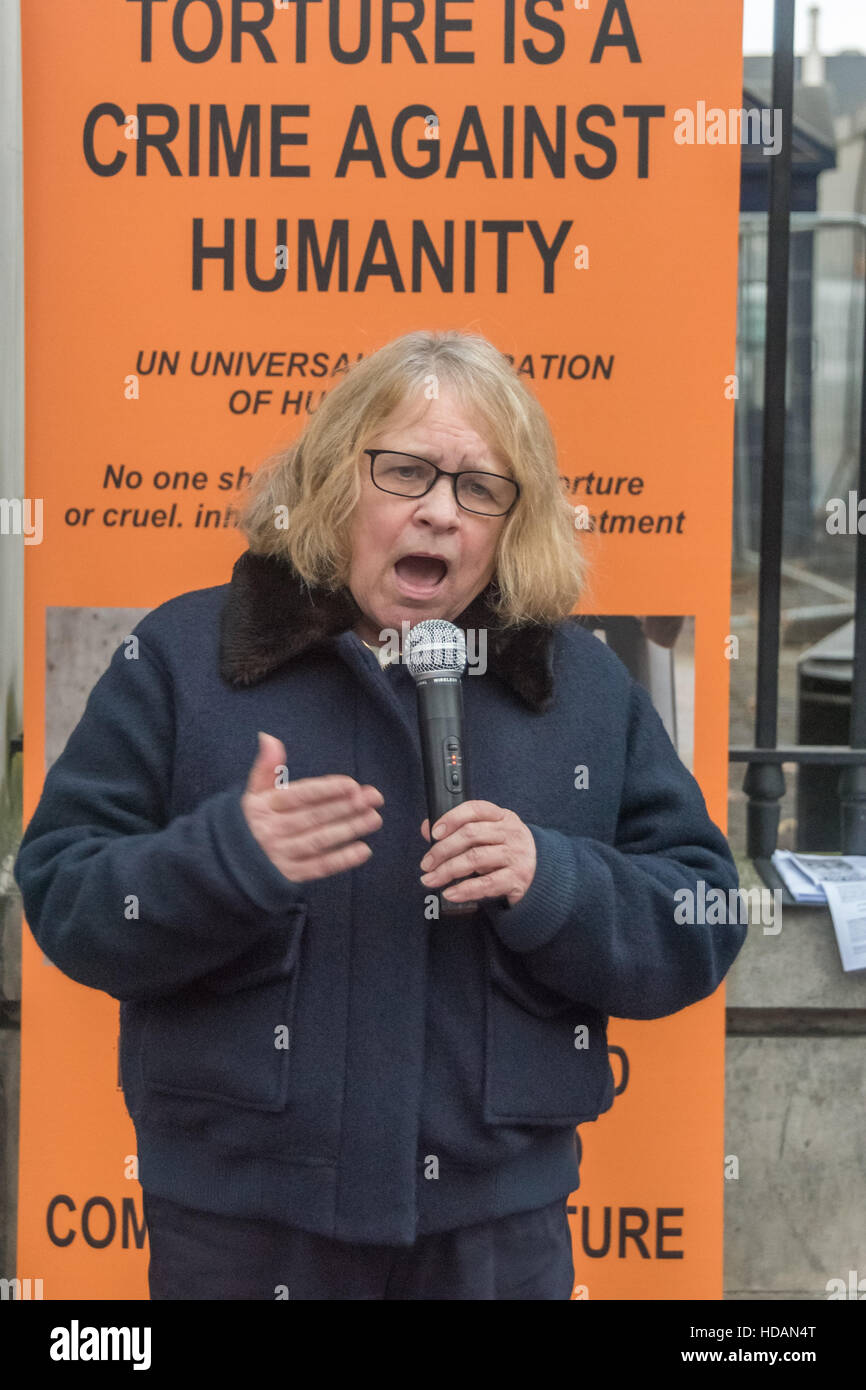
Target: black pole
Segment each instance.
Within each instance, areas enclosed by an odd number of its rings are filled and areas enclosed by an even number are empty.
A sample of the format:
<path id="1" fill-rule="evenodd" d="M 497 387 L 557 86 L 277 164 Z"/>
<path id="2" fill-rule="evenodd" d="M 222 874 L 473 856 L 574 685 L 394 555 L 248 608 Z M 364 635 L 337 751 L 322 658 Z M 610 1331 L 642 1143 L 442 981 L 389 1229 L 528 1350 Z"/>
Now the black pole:
<path id="1" fill-rule="evenodd" d="M 765 344 L 759 578 L 759 595 L 755 747 L 775 748 L 777 731 L 779 638 L 784 485 L 785 407 L 787 360 L 793 100 L 795 0 L 775 0 L 772 96 L 773 119 L 781 118 L 782 138 L 779 153 L 771 156 L 770 176 Z M 786 787 L 780 764 L 756 761 L 749 766 L 743 785 L 749 797 L 747 812 L 747 851 L 751 858 L 768 858 L 776 847 L 780 800 Z"/>
<path id="2" fill-rule="evenodd" d="M 866 624 L 864 620 L 862 599 L 866 590 L 866 538 L 860 524 L 866 527 L 866 517 L 861 517 L 859 510 L 856 543 L 854 639 L 849 741 L 851 748 L 866 747 Z M 845 768 L 840 776 L 840 812 L 842 848 L 843 853 L 866 854 L 866 766 Z M 863 343 L 861 361 L 861 393 L 858 501 L 866 496 L 866 290 L 864 293 Z"/>

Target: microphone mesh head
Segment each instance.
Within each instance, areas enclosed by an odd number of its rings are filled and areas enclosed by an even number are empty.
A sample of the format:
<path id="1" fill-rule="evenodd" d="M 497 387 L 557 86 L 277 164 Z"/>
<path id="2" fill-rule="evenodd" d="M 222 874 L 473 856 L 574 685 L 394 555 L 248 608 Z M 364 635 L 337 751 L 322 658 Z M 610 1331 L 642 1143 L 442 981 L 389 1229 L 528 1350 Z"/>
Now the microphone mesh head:
<path id="1" fill-rule="evenodd" d="M 466 667 L 466 644 L 464 632 L 455 625 L 441 618 L 421 621 L 410 629 L 405 646 L 404 659 L 415 682 L 437 675 L 463 677 Z"/>

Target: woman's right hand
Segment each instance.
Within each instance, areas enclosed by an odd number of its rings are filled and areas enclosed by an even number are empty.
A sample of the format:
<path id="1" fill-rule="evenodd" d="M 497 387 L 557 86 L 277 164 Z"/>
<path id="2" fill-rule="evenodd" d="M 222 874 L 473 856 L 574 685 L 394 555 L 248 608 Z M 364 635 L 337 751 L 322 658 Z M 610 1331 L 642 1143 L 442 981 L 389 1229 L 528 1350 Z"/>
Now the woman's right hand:
<path id="1" fill-rule="evenodd" d="M 323 878 L 362 865 L 373 852 L 360 838 L 381 827 L 382 819 L 375 807 L 383 805 L 384 797 L 374 786 L 359 784 L 348 775 L 325 775 L 277 785 L 274 769 L 287 764 L 286 750 L 279 738 L 260 732 L 258 753 L 240 803 L 250 831 L 273 864 L 293 883 Z"/>

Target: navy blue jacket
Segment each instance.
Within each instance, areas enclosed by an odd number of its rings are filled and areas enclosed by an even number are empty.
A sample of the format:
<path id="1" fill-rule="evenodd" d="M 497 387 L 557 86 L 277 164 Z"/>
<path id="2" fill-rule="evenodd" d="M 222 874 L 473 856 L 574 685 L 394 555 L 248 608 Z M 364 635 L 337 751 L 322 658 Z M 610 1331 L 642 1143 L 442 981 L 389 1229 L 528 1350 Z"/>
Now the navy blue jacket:
<path id="1" fill-rule="evenodd" d="M 610 1108 L 614 1085 L 606 1044 L 607 1016 L 649 1020 L 671 1014 L 713 993 L 744 942 L 745 926 L 677 922 L 676 890 L 738 887 L 728 842 L 709 817 L 700 788 L 678 757 L 646 691 L 607 646 L 574 619 L 507 632 L 497 629 L 484 590 L 456 621 L 488 630 L 487 671 L 463 680 L 471 795 L 511 809 L 530 827 L 538 849 L 535 879 L 518 905 L 488 899 L 474 917 L 430 919 L 431 892 L 420 882 L 425 801 L 414 682 L 401 663 L 384 670 L 352 630 L 359 611 L 349 591 L 308 590 L 284 561 L 243 554 L 229 583 L 180 595 L 151 611 L 116 650 L 46 783 L 14 865 L 29 926 L 45 954 L 71 978 L 121 1000 L 121 1068 L 125 1098 L 137 1135 L 143 1189 L 199 1209 L 278 1220 L 345 1241 L 407 1245 L 417 1236 L 538 1207 L 578 1187 L 577 1126 Z M 261 729 L 283 740 L 291 780 L 341 772 L 381 790 L 383 826 L 368 838 L 373 856 L 358 869 L 294 885 L 273 865 L 247 826 L 240 804 Z M 575 787 L 577 766 L 588 768 L 588 787 Z"/>

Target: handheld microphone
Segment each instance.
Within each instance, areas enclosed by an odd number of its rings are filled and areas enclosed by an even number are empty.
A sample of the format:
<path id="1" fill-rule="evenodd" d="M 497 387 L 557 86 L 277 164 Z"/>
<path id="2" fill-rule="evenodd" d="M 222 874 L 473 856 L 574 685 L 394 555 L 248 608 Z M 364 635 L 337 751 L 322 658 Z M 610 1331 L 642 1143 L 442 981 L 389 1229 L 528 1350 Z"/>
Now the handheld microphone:
<path id="1" fill-rule="evenodd" d="M 464 743 L 462 681 L 466 666 L 466 645 L 464 633 L 455 625 L 440 618 L 420 622 L 410 629 L 405 644 L 404 659 L 417 688 L 418 715 L 430 829 L 449 810 L 470 798 L 467 757 Z M 468 915 L 477 912 L 476 902 L 453 903 L 439 895 L 440 910 L 443 915 Z"/>

